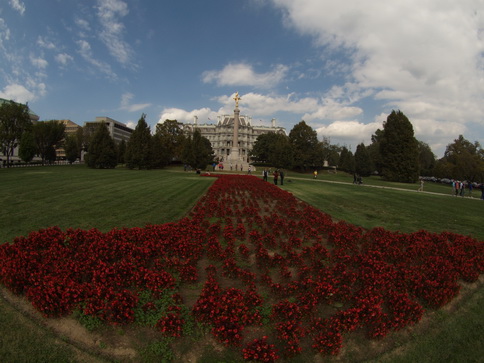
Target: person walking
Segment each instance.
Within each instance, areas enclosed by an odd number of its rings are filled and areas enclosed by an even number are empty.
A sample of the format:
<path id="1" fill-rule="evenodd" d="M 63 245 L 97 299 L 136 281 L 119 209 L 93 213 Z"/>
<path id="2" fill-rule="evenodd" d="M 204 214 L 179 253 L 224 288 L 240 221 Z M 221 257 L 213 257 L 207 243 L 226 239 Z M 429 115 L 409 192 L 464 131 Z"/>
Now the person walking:
<path id="1" fill-rule="evenodd" d="M 277 170 L 275 170 L 273 174 L 274 180 L 274 184 L 277 185 L 278 181 L 279 174 Z"/>
<path id="2" fill-rule="evenodd" d="M 422 179 L 420 179 L 420 187 L 418 189 L 419 193 L 421 191 L 423 191 L 424 187 L 424 180 Z"/>
<path id="3" fill-rule="evenodd" d="M 313 175 L 314 175 L 314 179 L 316 179 L 318 174 L 317 170 L 314 170 Z"/>
<path id="4" fill-rule="evenodd" d="M 263 172 L 263 180 L 267 182 L 268 180 L 268 173 L 267 169 L 264 169 Z"/>
<path id="5" fill-rule="evenodd" d="M 284 171 L 282 170 L 280 170 L 279 176 L 280 178 L 280 182 L 282 186 L 284 183 Z"/>

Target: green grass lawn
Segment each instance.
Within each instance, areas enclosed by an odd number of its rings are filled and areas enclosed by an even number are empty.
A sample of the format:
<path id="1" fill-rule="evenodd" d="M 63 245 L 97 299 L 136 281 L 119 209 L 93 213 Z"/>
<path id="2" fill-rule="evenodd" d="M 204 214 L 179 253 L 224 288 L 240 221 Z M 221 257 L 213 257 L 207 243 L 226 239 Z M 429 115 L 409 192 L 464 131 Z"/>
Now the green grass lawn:
<path id="1" fill-rule="evenodd" d="M 214 178 L 204 178 L 192 173 L 184 173 L 179 167 L 166 170 L 132 171 L 123 169 L 107 170 L 92 170 L 82 166 L 62 166 L 9 169 L 0 169 L 0 225 L 0 243 L 11 241 L 15 237 L 43 228 L 56 225 L 62 228 L 97 228 L 103 231 L 118 228 L 164 223 L 177 220 L 187 213 L 213 182 Z M 473 236 L 484 241 L 484 229 L 482 225 L 484 202 L 467 198 L 458 198 L 435 194 L 416 193 L 417 184 L 390 184 L 375 178 L 366 178 L 363 186 L 352 185 L 352 176 L 343 173 L 333 174 L 320 173 L 317 180 L 313 180 L 311 175 L 289 173 L 283 188 L 339 220 L 343 220 L 368 228 L 382 226 L 389 229 L 410 232 L 425 229 L 436 232 L 447 230 Z M 401 348 L 378 357 L 375 361 L 424 362 L 478 362 L 484 354 L 482 335 L 484 331 L 484 312 L 482 306 L 484 290 L 481 286 L 459 302 L 457 308 L 451 312 L 437 311 L 426 331 L 413 333 L 394 343 Z M 83 361 L 70 345 L 64 344 L 42 327 L 33 324 L 0 298 L 0 361 L 58 362 Z M 424 190 L 450 195 L 450 187 L 427 183 Z M 367 187 L 366 185 L 402 188 L 408 191 Z M 330 362 L 339 358 L 328 358 Z"/>
<path id="2" fill-rule="evenodd" d="M 139 171 L 122 169 L 106 170 L 94 170 L 78 165 L 72 166 L 38 167 L 8 169 L 0 169 L 1 188 L 0 193 L 0 219 L 2 226 L 0 233 L 0 243 L 11 241 L 14 237 L 51 226 L 58 226 L 62 229 L 71 228 L 91 229 L 97 228 L 104 232 L 114 228 L 142 226 L 149 224 L 159 224 L 177 220 L 186 214 L 195 204 L 197 200 L 213 182 L 213 178 L 202 178 L 194 173 L 177 173 L 159 170 Z"/>
<path id="3" fill-rule="evenodd" d="M 438 184 L 429 186 L 426 190 L 431 189 L 433 193 L 444 193 L 439 195 L 433 194 L 416 192 L 415 185 L 390 183 L 374 180 L 374 184 L 353 185 L 351 180 L 345 183 L 345 175 L 338 177 L 328 177 L 316 179 L 293 177 L 291 182 L 286 181 L 284 189 L 291 192 L 296 196 L 330 215 L 335 219 L 342 220 L 368 229 L 380 226 L 390 230 L 410 233 L 423 229 L 434 232 L 448 231 L 471 236 L 484 241 L 484 230 L 482 222 L 484 201 L 474 198 L 451 197 L 450 192 L 450 187 Z M 409 191 L 396 190 L 391 188 L 402 188 Z"/>

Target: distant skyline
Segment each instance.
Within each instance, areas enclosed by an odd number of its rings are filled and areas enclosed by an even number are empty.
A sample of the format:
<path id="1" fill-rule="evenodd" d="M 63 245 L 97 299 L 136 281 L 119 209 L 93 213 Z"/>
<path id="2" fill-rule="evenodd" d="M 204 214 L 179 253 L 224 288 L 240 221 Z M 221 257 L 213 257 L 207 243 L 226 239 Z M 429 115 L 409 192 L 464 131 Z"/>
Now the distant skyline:
<path id="1" fill-rule="evenodd" d="M 370 144 L 372 135 L 383 123 L 392 110 L 400 110 L 411 120 L 416 138 L 429 144 L 438 158 L 442 157 L 446 146 L 461 134 L 471 142 L 484 140 L 484 0 L 439 1 L 435 0 L 355 1 L 286 0 L 192 1 L 93 0 L 82 2 L 67 0 L 0 0 L 0 97 L 28 104 L 41 120 L 68 119 L 81 125 L 98 117 L 106 116 L 134 127 L 143 112 L 151 128 L 168 118 L 191 123 L 196 115 L 199 123 L 214 123 L 218 115 L 233 114 L 235 92 L 239 92 L 241 114 L 251 116 L 254 125 L 269 125 L 272 117 L 289 132 L 302 119 L 317 131 L 319 138 L 328 137 L 332 143 L 349 146 L 354 152 L 358 143 Z"/>

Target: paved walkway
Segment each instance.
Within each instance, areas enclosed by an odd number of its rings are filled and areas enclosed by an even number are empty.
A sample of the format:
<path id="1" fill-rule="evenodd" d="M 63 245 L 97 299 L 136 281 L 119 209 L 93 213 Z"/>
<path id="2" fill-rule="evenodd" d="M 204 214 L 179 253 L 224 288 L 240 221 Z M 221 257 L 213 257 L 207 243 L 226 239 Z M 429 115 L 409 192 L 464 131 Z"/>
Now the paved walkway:
<path id="1" fill-rule="evenodd" d="M 319 182 L 337 184 L 349 185 L 353 185 L 356 187 L 364 187 L 385 189 L 410 192 L 417 193 L 421 193 L 434 195 L 451 197 L 455 197 L 452 193 L 441 193 L 425 191 L 419 191 L 415 189 L 411 189 L 394 187 L 374 185 L 365 184 L 357 185 L 352 184 L 354 183 L 347 182 L 335 181 L 320 179 L 311 179 L 298 177 L 294 177 L 286 177 L 287 180 L 291 179 L 298 180 L 311 180 Z M 478 197 L 471 197 L 465 196 L 464 198 L 468 199 L 477 200 L 482 200 Z"/>

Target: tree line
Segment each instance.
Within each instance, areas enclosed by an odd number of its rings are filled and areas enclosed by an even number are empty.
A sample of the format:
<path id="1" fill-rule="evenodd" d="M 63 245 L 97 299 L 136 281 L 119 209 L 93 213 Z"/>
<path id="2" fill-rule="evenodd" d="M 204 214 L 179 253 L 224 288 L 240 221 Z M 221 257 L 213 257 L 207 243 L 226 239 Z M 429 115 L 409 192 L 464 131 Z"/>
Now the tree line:
<path id="1" fill-rule="evenodd" d="M 254 163 L 278 168 L 291 169 L 303 172 L 322 168 L 325 163 L 340 170 L 365 177 L 374 174 L 380 175 L 387 180 L 412 183 L 417 181 L 420 176 L 431 176 L 479 182 L 484 182 L 484 150 L 478 142 L 470 142 L 461 135 L 446 147 L 444 156 L 437 160 L 429 145 L 415 138 L 412 124 L 402 112 L 393 110 L 381 128 L 375 131 L 369 145 L 359 144 L 354 153 L 348 147 L 331 144 L 330 139 L 323 137 L 322 141 L 318 140 L 317 132 L 303 121 L 296 124 L 287 135 L 279 133 L 262 134 L 258 137 L 250 154 Z M 146 115 L 142 114 L 129 140 L 116 144 L 110 135 L 106 125 L 101 122 L 96 129 L 85 126 L 73 134 L 65 135 L 65 124 L 56 120 L 31 123 L 28 105 L 7 101 L 0 105 L 0 145 L 9 165 L 15 148 L 19 147 L 19 158 L 28 163 L 36 156 L 41 157 L 42 164 L 56 161 L 56 149 L 64 148 L 67 161 L 74 162 L 83 155 L 88 166 L 94 168 L 113 168 L 122 163 L 131 169 L 144 169 L 161 168 L 175 162 L 180 162 L 198 169 L 204 169 L 215 161 L 210 141 L 197 130 L 189 134 L 184 132 L 180 123 L 175 120 L 169 120 L 157 125 L 154 134 L 146 122 Z"/>
<path id="2" fill-rule="evenodd" d="M 428 144 L 415 138 L 412 124 L 406 116 L 399 110 L 393 110 L 384 123 L 382 129 L 377 129 L 371 138 L 371 142 L 368 146 L 360 142 L 354 153 L 345 146 L 331 144 L 328 138 L 318 141 L 317 132 L 303 121 L 295 125 L 288 135 L 271 133 L 260 135 L 255 144 L 251 154 L 253 160 L 263 165 L 269 165 L 278 168 L 294 169 L 304 172 L 312 169 L 317 170 L 321 169 L 325 162 L 330 166 L 346 172 L 364 177 L 372 175 L 379 175 L 386 180 L 399 182 L 414 183 L 422 176 L 433 176 L 439 178 L 447 178 L 484 183 L 484 150 L 478 142 L 470 142 L 461 135 L 451 143 L 447 145 L 445 153 L 441 159 L 437 159 Z"/>

